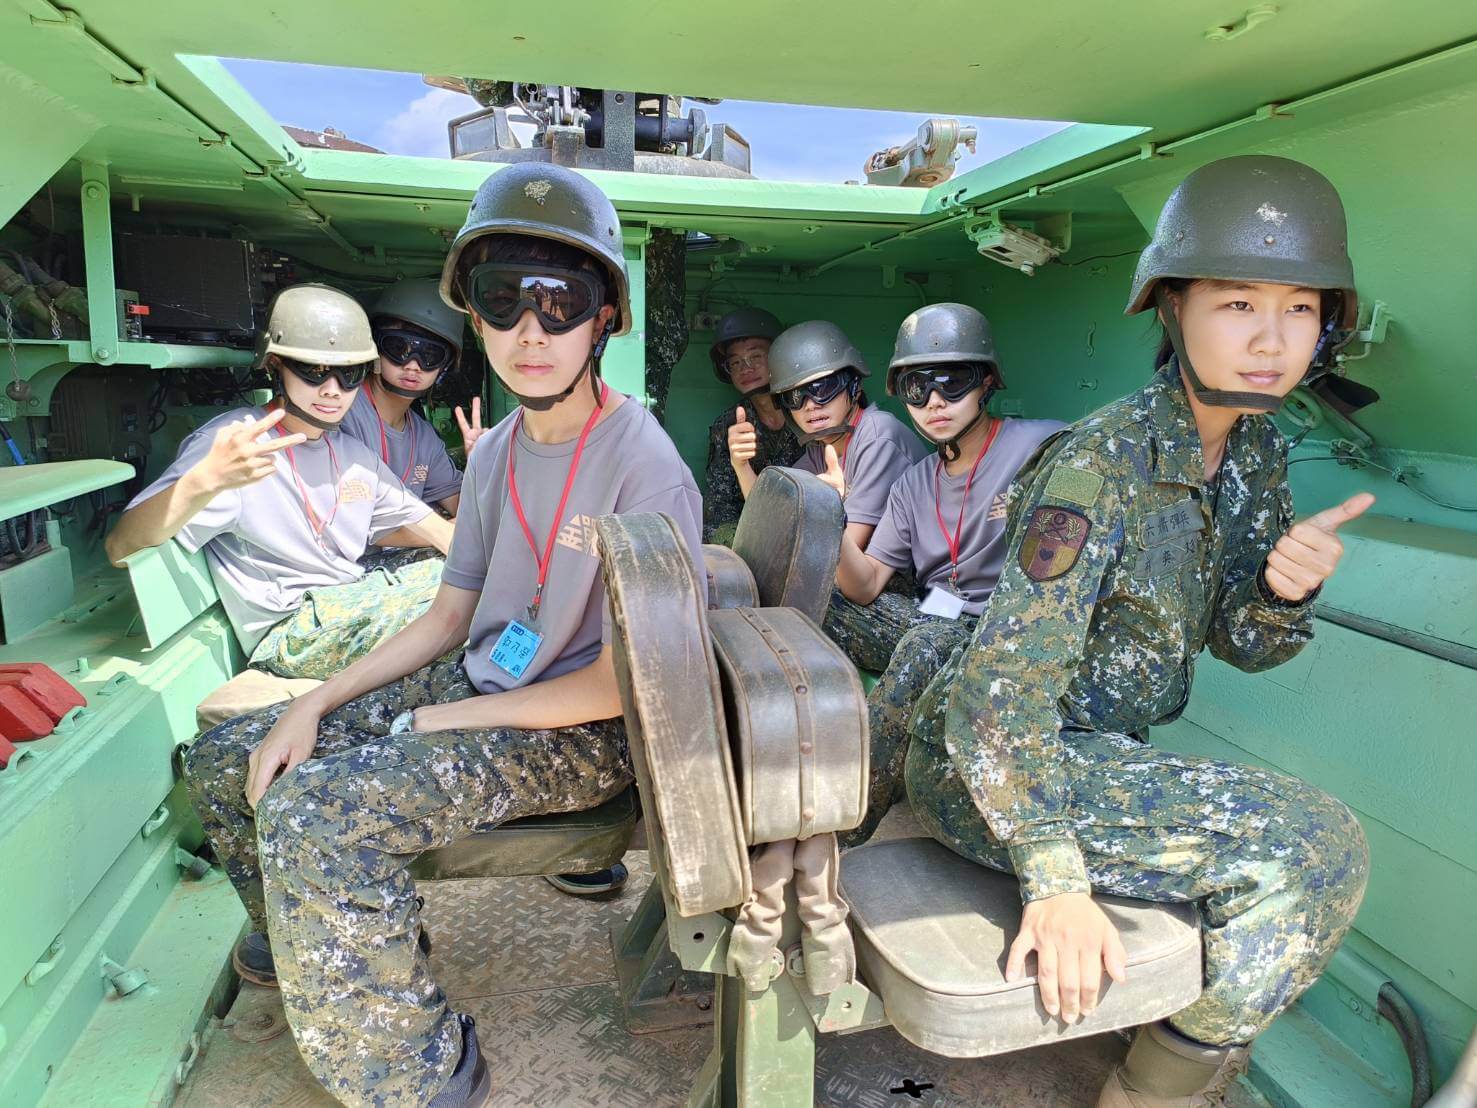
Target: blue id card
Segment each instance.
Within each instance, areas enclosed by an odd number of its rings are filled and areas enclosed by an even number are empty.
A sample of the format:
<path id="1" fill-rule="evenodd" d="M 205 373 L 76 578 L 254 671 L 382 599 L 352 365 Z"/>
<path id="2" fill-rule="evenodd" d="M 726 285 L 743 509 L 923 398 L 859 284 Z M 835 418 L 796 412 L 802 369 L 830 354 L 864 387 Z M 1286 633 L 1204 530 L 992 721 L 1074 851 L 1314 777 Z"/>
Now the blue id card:
<path id="1" fill-rule="evenodd" d="M 542 641 L 542 636 L 515 620 L 509 622 L 495 644 L 489 659 L 516 680 L 521 678 L 535 655 Z"/>

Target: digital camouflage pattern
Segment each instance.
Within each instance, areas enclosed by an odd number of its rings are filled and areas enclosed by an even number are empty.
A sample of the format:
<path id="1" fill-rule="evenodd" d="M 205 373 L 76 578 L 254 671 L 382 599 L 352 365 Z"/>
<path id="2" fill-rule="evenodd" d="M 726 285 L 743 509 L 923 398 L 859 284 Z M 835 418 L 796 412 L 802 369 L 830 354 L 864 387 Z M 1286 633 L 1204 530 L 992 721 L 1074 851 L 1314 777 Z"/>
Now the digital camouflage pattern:
<path id="1" fill-rule="evenodd" d="M 734 421 L 736 403 L 725 408 L 710 426 L 708 452 L 705 476 L 703 542 L 730 546 L 744 501 L 729 455 L 727 434 Z M 771 465 L 792 466 L 805 451 L 798 443 L 788 420 L 777 430 L 772 430 L 753 414 L 751 405 L 747 405 L 757 432 L 756 454 L 750 463 L 756 475 Z"/>
<path id="2" fill-rule="evenodd" d="M 1207 995 L 1173 1021 L 1185 1035 L 1212 1044 L 1247 1041 L 1314 980 L 1351 921 L 1363 892 L 1368 857 L 1359 824 L 1339 802 L 1298 781 L 1244 767 L 1158 752 L 1141 740 L 1150 725 L 1177 719 L 1188 697 L 1196 657 L 1203 648 L 1244 671 L 1263 670 L 1292 658 L 1312 636 L 1313 598 L 1289 605 L 1264 592 L 1259 573 L 1266 554 L 1293 520 L 1284 440 L 1264 416 L 1237 420 L 1216 478 L 1206 482 L 1199 436 L 1173 360 L 1143 389 L 1103 409 L 1047 443 L 1012 491 L 1013 532 L 1003 574 L 974 638 L 927 687 L 915 715 L 906 783 L 917 813 L 942 841 L 969 857 L 1017 873 L 1025 900 L 1097 889 L 1152 899 L 1204 899 Z M 1069 569 L 1047 580 L 1034 580 L 1022 563 L 1025 528 L 1041 507 L 1081 514 L 1089 529 Z"/>
<path id="3" fill-rule="evenodd" d="M 359 560 L 359 564 L 367 570 L 381 569 L 396 572 L 418 562 L 443 558 L 435 547 L 388 547 L 370 546 Z"/>
<path id="4" fill-rule="evenodd" d="M 886 670 L 905 635 L 919 624 L 938 618 L 921 614 L 910 592 L 886 590 L 869 604 L 863 605 L 850 601 L 838 589 L 834 589 L 821 627 L 825 634 L 838 645 L 858 669 L 878 675 Z M 901 577 L 907 580 L 911 575 L 894 574 L 888 585 L 893 585 Z"/>
<path id="5" fill-rule="evenodd" d="M 273 626 L 253 651 L 248 664 L 284 677 L 326 680 L 369 653 L 375 647 L 426 612 L 439 589 L 444 560 L 434 548 L 412 548 L 406 551 L 392 551 L 385 563 L 367 572 L 363 579 L 345 584 L 307 590 L 298 609 Z"/>
<path id="6" fill-rule="evenodd" d="M 1127 735 L 1104 732 L 1062 732 L 1058 767 L 1072 798 L 1063 813 L 1091 887 L 1099 892 L 1154 901 L 1199 901 L 1206 982 L 1200 998 L 1168 1020 L 1182 1035 L 1217 1046 L 1248 1043 L 1318 978 L 1354 920 L 1367 879 L 1368 851 L 1358 820 L 1340 801 L 1294 778 L 1249 767 L 1160 751 Z M 915 734 L 907 755 L 904 779 L 915 814 L 929 833 L 959 854 L 1000 871 L 1015 872 L 1013 853 L 990 832 L 948 751 Z"/>
<path id="7" fill-rule="evenodd" d="M 245 799 L 248 758 L 287 706 L 279 705 L 229 721 L 205 733 L 186 754 L 186 787 L 207 834 L 249 913 L 253 930 L 269 933 L 287 1015 L 301 1054 L 322 1084 L 345 1105 L 426 1104 L 448 1080 L 462 1052 L 461 1029 L 417 944 L 420 925 L 408 865 L 419 853 L 514 818 L 595 807 L 629 786 L 632 776 L 623 723 L 615 718 L 558 730 L 466 729 L 387 736 L 393 719 L 403 710 L 477 696 L 457 656 L 451 656 L 345 705 L 322 719 L 315 756 L 269 788 L 254 816 Z"/>
<path id="8" fill-rule="evenodd" d="M 680 361 L 688 346 L 689 330 L 685 308 L 686 286 L 686 239 L 683 233 L 652 227 L 645 248 L 645 306 L 646 318 L 645 341 L 645 394 L 648 409 L 660 424 L 665 424 L 665 411 L 674 367 Z"/>
<path id="9" fill-rule="evenodd" d="M 978 617 L 965 616 L 955 619 L 919 614 L 913 607 L 911 625 L 904 631 L 868 698 L 870 757 L 868 804 L 862 824 L 837 836 L 843 849 L 867 842 L 892 806 L 904 796 L 904 765 L 908 747 L 909 727 L 918 699 L 934 676 L 942 669 L 956 650 L 969 642 Z M 904 598 L 885 593 L 877 599 L 886 608 L 900 607 L 893 603 Z M 833 604 L 832 615 L 839 611 Z"/>

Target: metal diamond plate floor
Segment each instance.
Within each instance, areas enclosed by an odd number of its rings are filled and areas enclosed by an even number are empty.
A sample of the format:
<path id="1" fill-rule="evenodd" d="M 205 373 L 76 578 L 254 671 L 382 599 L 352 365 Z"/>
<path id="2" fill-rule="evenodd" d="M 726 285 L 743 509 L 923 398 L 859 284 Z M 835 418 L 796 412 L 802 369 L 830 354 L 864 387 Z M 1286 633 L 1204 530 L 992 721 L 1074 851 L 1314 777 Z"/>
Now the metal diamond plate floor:
<path id="1" fill-rule="evenodd" d="M 458 1008 L 476 1017 L 485 1055 L 494 1073 L 494 1105 L 569 1108 L 652 1108 L 681 1105 L 710 1045 L 710 1028 L 631 1036 L 621 1022 L 608 931 L 633 910 L 650 879 L 644 851 L 634 851 L 626 858 L 633 874 L 624 895 L 607 902 L 583 902 L 564 896 L 539 878 L 424 883 L 425 920 L 435 943 L 432 962 L 443 988 Z M 848 1036 L 819 1038 L 815 1103 L 826 1108 L 1071 1108 L 1092 1105 L 1106 1072 L 1124 1052 L 1124 1043 L 1113 1034 L 989 1059 L 949 1060 L 915 1048 L 887 1028 Z M 228 1017 L 217 1027 L 176 1102 L 186 1108 L 304 1108 L 337 1103 L 318 1086 L 296 1053 L 276 992 L 245 984 Z M 890 814 L 880 835 L 891 838 L 919 833 L 905 807 Z"/>

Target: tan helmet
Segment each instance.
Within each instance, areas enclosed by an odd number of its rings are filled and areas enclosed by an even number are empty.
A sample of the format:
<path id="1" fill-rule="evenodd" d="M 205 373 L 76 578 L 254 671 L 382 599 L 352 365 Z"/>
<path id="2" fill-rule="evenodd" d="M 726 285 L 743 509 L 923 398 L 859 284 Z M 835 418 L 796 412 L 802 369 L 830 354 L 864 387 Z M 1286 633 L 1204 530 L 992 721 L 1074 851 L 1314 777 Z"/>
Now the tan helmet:
<path id="1" fill-rule="evenodd" d="M 258 335 L 256 347 L 257 365 L 262 364 L 269 353 L 315 365 L 345 366 L 373 362 L 378 356 L 367 315 L 357 301 L 346 293 L 325 285 L 309 283 L 290 286 L 277 292 L 269 305 L 267 323 Z"/>

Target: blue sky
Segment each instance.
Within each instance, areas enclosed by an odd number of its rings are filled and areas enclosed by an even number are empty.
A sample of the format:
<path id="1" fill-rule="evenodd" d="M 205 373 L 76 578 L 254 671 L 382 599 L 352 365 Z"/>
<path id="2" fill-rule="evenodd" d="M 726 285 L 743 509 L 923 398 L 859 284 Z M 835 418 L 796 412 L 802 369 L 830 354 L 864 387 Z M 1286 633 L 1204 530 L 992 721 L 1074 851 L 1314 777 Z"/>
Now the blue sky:
<path id="1" fill-rule="evenodd" d="M 425 85 L 418 74 L 312 66 L 288 63 L 222 59 L 234 76 L 279 122 L 317 130 L 331 126 L 360 141 L 397 154 L 443 157 L 447 154 L 446 121 L 479 108 L 471 98 Z M 872 152 L 909 140 L 929 114 L 948 116 L 947 104 L 928 114 L 813 107 L 730 100 L 705 108 L 711 121 L 731 124 L 751 143 L 755 175 L 774 180 L 838 182 L 862 178 L 862 164 Z M 978 152 L 972 156 L 964 149 L 957 173 L 987 162 L 1060 129 L 1065 124 L 1037 121 L 959 117 L 979 129 Z"/>

